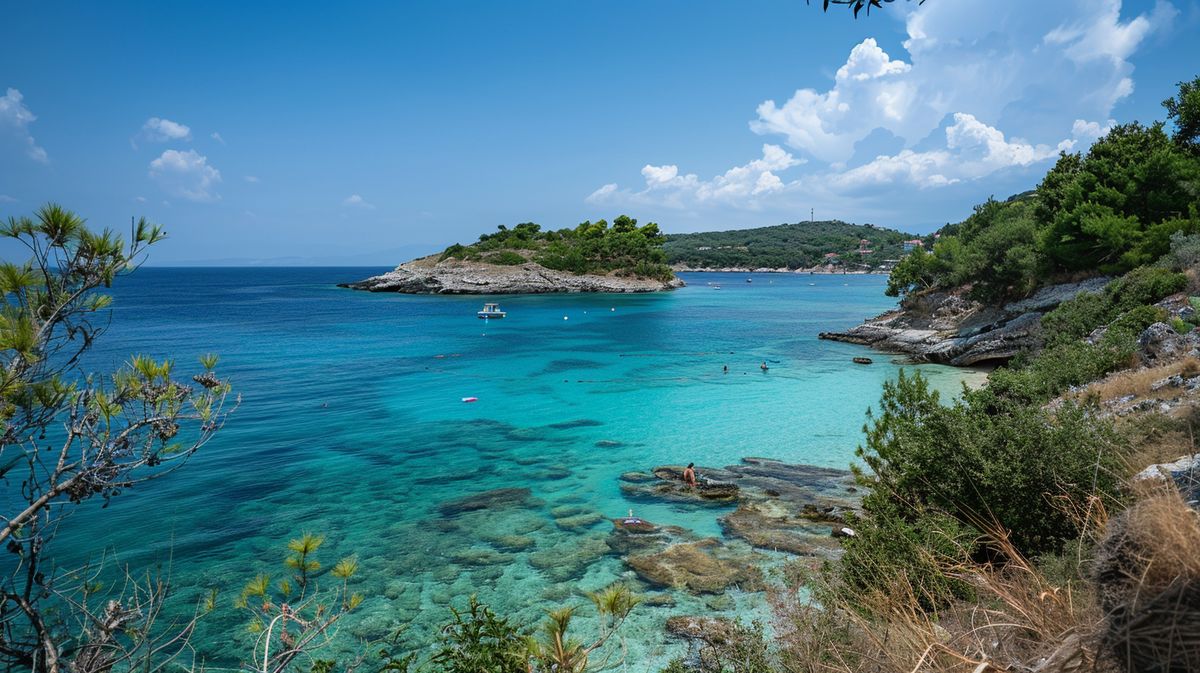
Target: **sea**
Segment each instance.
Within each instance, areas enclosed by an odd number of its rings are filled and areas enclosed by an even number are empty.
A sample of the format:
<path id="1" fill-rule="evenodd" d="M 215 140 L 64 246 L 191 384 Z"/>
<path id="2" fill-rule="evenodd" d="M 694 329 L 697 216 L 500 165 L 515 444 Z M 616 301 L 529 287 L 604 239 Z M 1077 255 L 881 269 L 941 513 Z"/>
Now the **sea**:
<path id="1" fill-rule="evenodd" d="M 368 268 L 142 268 L 117 280 L 107 329 L 82 364 L 88 371 L 111 371 L 138 354 L 173 360 L 180 377 L 199 372 L 198 356 L 219 353 L 218 372 L 242 399 L 223 429 L 179 470 L 117 496 L 106 506 L 90 500 L 66 520 L 54 544 L 62 567 L 103 561 L 110 588 L 117 588 L 116 570 L 167 576 L 172 587 L 167 616 L 184 619 L 214 590 L 217 606 L 200 621 L 188 656 L 216 671 L 248 660 L 255 643 L 247 612 L 233 606 L 243 586 L 258 573 L 285 580 L 288 541 L 308 532 L 324 536 L 314 585 L 338 583 L 326 572 L 342 557 L 355 556 L 360 568 L 349 585 L 365 597 L 324 651 L 331 659 L 401 629 L 406 646 L 427 653 L 440 625 L 472 595 L 515 622 L 536 625 L 553 606 L 581 605 L 573 630 L 581 641 L 594 637 L 596 625 L 586 594 L 620 581 L 661 599 L 636 608 L 622 629 L 624 655 L 610 661 L 613 670 L 654 671 L 688 647 L 664 633 L 664 620 L 673 615 L 699 614 L 769 620 L 764 593 L 733 589 L 717 597 L 646 585 L 600 543 L 613 527 L 608 519 L 628 514 L 721 539 L 720 508 L 626 500 L 620 489 L 620 474 L 666 464 L 731 465 L 751 456 L 846 469 L 854 460 L 868 410 L 901 369 L 919 370 L 949 399 L 981 373 L 903 359 L 817 338 L 818 332 L 845 329 L 894 306 L 881 275 L 683 273 L 687 286 L 673 292 L 633 295 L 428 296 L 365 293 L 336 287 L 387 270 Z M 529 488 L 531 497 L 522 506 L 446 515 L 443 504 L 497 488 Z M 475 316 L 485 300 L 499 302 L 507 318 L 485 321 Z M 864 354 L 875 360 L 865 367 L 850 360 Z"/>

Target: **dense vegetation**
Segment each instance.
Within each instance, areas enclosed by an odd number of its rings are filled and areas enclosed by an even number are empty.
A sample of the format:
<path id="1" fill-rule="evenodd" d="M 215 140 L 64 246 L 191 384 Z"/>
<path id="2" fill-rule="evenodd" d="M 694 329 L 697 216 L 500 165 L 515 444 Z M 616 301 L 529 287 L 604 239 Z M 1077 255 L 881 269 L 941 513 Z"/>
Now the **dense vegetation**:
<path id="1" fill-rule="evenodd" d="M 705 637 L 695 656 L 668 665 L 669 673 L 901 673 L 915 671 L 1190 671 L 1200 669 L 1200 522 L 1173 487 L 1139 491 L 1129 477 L 1147 463 L 1141 451 L 1195 454 L 1200 411 L 1189 417 L 1107 415 L 1082 386 L 1145 358 L 1138 339 L 1148 325 L 1168 317 L 1159 300 L 1183 290 L 1200 310 L 1200 247 L 1195 198 L 1200 79 L 1166 107 L 1178 130 L 1168 137 L 1162 125 L 1118 127 L 1085 156 L 1064 155 L 1035 193 L 1003 203 L 988 201 L 963 223 L 947 228 L 932 255 L 914 254 L 890 279 L 896 292 L 964 284 L 982 298 L 998 300 L 1030 291 L 1042 274 L 1104 271 L 1116 276 L 1100 293 L 1075 297 L 1044 316 L 1045 345 L 992 373 L 987 385 L 947 404 L 916 374 L 885 385 L 879 407 L 868 415 L 857 480 L 868 489 L 841 559 L 813 573 L 807 561 L 783 567 L 771 636 L 759 625 L 732 624 Z M 192 383 L 173 377 L 173 364 L 139 357 L 109 375 L 79 371 L 79 359 L 100 332 L 91 322 L 110 300 L 94 292 L 134 265 L 162 233 L 145 222 L 136 225 L 130 242 L 88 230 L 74 213 L 48 205 L 31 218 L 11 219 L 0 234 L 28 246 L 29 264 L 0 263 L 0 349 L 6 361 L 0 384 L 0 456 L 19 479 L 0 538 L 15 560 L 0 585 L 0 661 L 14 671 L 197 670 L 185 655 L 195 622 L 217 608 L 216 591 L 200 598 L 193 617 L 179 622 L 154 621 L 174 592 L 165 580 L 132 572 L 111 587 L 53 563 L 53 533 L 83 500 L 113 497 L 180 464 L 222 427 L 229 385 L 215 376 L 216 356 L 204 356 Z M 450 614 L 432 649 L 405 654 L 397 636 L 362 645 L 362 655 L 344 662 L 321 658 L 339 623 L 364 601 L 349 587 L 359 565 L 354 556 L 338 560 L 323 591 L 313 582 L 324 537 L 306 534 L 288 543 L 287 577 L 275 582 L 264 572 L 249 581 L 234 605 L 246 612 L 255 641 L 244 669 L 265 672 L 342 670 L 583 673 L 624 667 L 621 626 L 640 601 L 622 584 L 587 594 L 594 619 L 574 621 L 574 605 L 549 610 L 539 629 L 514 622 L 472 599 Z M 573 270 L 616 270 L 663 262 L 658 227 L 623 218 L 551 233 L 529 223 L 447 251 L 444 256 L 501 260 L 530 255 Z M 1169 364 L 1190 378 L 1200 373 L 1200 360 L 1181 358 Z M 1192 332 L 1197 313 L 1177 310 L 1176 330 Z"/>
<path id="2" fill-rule="evenodd" d="M 1182 84 L 1178 96 L 1163 103 L 1177 130 L 1169 136 L 1163 121 L 1146 126 L 1136 122 L 1116 126 L 1085 153 L 1063 153 L 1035 191 L 1003 202 L 988 200 L 963 222 L 943 228 L 931 254 L 914 254 L 904 259 L 892 276 L 888 292 L 894 296 L 927 288 L 952 288 L 970 284 L 974 298 L 986 301 L 999 301 L 1029 294 L 1041 282 L 1086 274 L 1120 274 L 1163 257 L 1170 248 L 1172 236 L 1200 233 L 1200 92 L 1196 81 Z"/>
<path id="3" fill-rule="evenodd" d="M 867 265 L 875 269 L 886 260 L 899 259 L 903 253 L 903 242 L 917 237 L 899 231 L 867 225 L 857 225 L 835 221 L 805 222 L 739 230 L 668 235 L 664 246 L 669 264 L 680 264 L 693 268 L 806 268 L 824 264 L 826 253 L 837 253 L 842 264 L 852 268 Z M 859 255 L 860 240 L 868 240 L 871 254 Z"/>
<path id="4" fill-rule="evenodd" d="M 1137 454 L 1165 427 L 1177 428 L 1178 444 L 1167 455 L 1196 452 L 1194 422 L 1149 414 L 1123 419 L 1101 414 L 1095 398 L 1073 392 L 1107 375 L 1140 364 L 1139 337 L 1149 325 L 1169 318 L 1157 302 L 1180 291 L 1200 292 L 1200 239 L 1196 191 L 1200 176 L 1195 121 L 1200 120 L 1197 81 L 1181 85 L 1180 96 L 1165 104 L 1178 129 L 1169 137 L 1162 124 L 1118 126 L 1085 155 L 1063 155 L 1036 191 L 1001 203 L 990 199 L 964 222 L 944 228 L 932 254 L 912 254 L 891 276 L 893 293 L 966 286 L 979 300 L 1000 301 L 1028 293 L 1046 278 L 1101 272 L 1118 276 L 1099 293 L 1078 295 L 1042 317 L 1045 347 L 1025 354 L 990 375 L 988 384 L 948 404 L 917 374 L 886 384 L 879 408 L 868 416 L 858 481 L 869 488 L 844 557 L 810 580 L 826 611 L 801 613 L 792 636 L 778 642 L 775 670 L 1006 670 L 999 655 L 1046 663 L 1065 652 L 1081 668 L 1128 670 L 1195 670 L 1196 658 L 1183 643 L 1197 634 L 1173 600 L 1171 612 L 1151 612 L 1147 606 L 1185 585 L 1193 593 L 1197 579 L 1171 549 L 1183 547 L 1196 554 L 1200 529 L 1177 493 L 1152 495 L 1135 504 L 1127 479 L 1147 461 Z M 1091 564 L 1111 563 L 1102 535 L 1104 520 L 1126 508 L 1142 527 L 1160 531 L 1179 525 L 1184 531 L 1168 541 L 1159 533 L 1144 534 L 1136 551 L 1121 551 L 1126 575 L 1088 574 Z M 1100 581 L 1129 581 L 1134 603 L 1103 595 L 1103 606 L 1094 598 Z M 1179 333 L 1194 330 L 1200 298 L 1190 298 L 1193 311 L 1173 320 Z M 1137 613 L 1142 633 L 1124 628 L 1121 615 Z M 1128 546 L 1130 533 L 1111 523 L 1109 534 Z M 1198 370 L 1194 359 L 1175 365 L 1188 377 Z M 789 666 L 791 656 L 805 662 L 800 669 Z"/>
<path id="5" fill-rule="evenodd" d="M 639 226 L 636 219 L 623 215 L 616 217 L 611 226 L 606 220 L 586 221 L 573 228 L 543 231 L 540 225 L 530 222 L 518 224 L 511 229 L 501 224 L 495 233 L 481 235 L 478 242 L 470 245 L 454 244 L 440 255 L 441 260 L 451 258 L 505 265 L 518 265 L 531 260 L 547 268 L 579 274 L 606 274 L 614 272 L 619 275 L 670 280 L 674 275 L 665 263 L 666 257 L 662 247 L 664 238 L 655 222 Z"/>

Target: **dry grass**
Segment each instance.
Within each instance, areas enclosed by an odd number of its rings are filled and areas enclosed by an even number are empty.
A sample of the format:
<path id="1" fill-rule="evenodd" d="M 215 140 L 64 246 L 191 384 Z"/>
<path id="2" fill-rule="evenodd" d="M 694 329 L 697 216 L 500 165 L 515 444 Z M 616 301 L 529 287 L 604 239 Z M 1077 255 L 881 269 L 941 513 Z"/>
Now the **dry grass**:
<path id="1" fill-rule="evenodd" d="M 1074 580 L 1051 581 L 1044 570 L 1012 548 L 1000 531 L 994 531 L 992 543 L 1007 560 L 1003 565 L 977 564 L 949 566 L 943 570 L 970 584 L 977 594 L 975 601 L 957 603 L 935 615 L 923 610 L 913 586 L 901 572 L 885 588 L 856 600 L 815 607 L 798 600 L 794 593 L 776 596 L 776 641 L 779 651 L 776 670 L 783 673 L 991 673 L 1006 671 L 1033 673 L 1171 672 L 1200 670 L 1200 519 L 1173 488 L 1163 487 L 1109 522 L 1099 506 L 1079 508 L 1102 537 L 1094 561 L 1081 556 L 1059 560 L 1077 564 Z"/>
<path id="2" fill-rule="evenodd" d="M 912 584 L 902 573 L 895 575 L 888 586 L 851 603 L 813 607 L 786 600 L 776 602 L 778 641 L 781 645 L 780 670 L 789 673 L 984 673 L 990 671 L 1104 671 L 1104 662 L 1098 657 L 1096 634 L 1103 617 L 1092 592 L 1071 582 L 1056 584 L 1011 545 L 1001 531 L 996 531 L 994 544 L 1008 560 L 1002 565 L 953 565 L 943 570 L 970 585 L 978 595 L 975 601 L 957 603 L 935 615 L 924 611 Z"/>
<path id="3" fill-rule="evenodd" d="M 1123 671 L 1200 671 L 1200 519 L 1174 488 L 1164 488 L 1158 494 L 1142 500 L 1110 525 L 1108 535 L 1100 547 L 1096 562 L 1096 579 L 1106 615 L 1102 639 L 1105 648 Z"/>
<path id="4" fill-rule="evenodd" d="M 1128 370 L 1117 372 L 1091 384 L 1075 395 L 1079 399 L 1092 400 L 1102 403 L 1132 395 L 1140 399 L 1169 399 L 1179 395 L 1179 389 L 1167 387 L 1157 391 L 1151 390 L 1151 386 L 1156 382 L 1173 375 L 1179 374 L 1187 378 L 1200 374 L 1200 359 L 1187 357 L 1166 364 L 1129 371 Z"/>
<path id="5" fill-rule="evenodd" d="M 1158 413 L 1138 414 L 1119 419 L 1119 426 L 1126 440 L 1126 448 L 1122 455 L 1126 476 L 1131 477 L 1151 465 L 1173 461 L 1181 456 L 1200 453 L 1200 445 L 1196 444 L 1200 437 L 1200 404 L 1192 404 L 1178 409 L 1174 417 Z M 1131 484 L 1133 491 L 1144 496 L 1155 495 L 1155 489 L 1162 485 L 1157 482 L 1144 482 Z M 1152 492 L 1145 492 L 1148 486 Z"/>

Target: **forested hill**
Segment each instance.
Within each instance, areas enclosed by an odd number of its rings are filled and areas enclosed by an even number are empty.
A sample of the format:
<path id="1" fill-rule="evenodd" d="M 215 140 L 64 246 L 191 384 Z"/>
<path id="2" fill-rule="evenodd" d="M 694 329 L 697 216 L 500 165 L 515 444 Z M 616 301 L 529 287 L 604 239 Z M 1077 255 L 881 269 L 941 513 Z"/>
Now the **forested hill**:
<path id="1" fill-rule="evenodd" d="M 859 225 L 833 220 L 827 221 L 805 222 L 739 230 L 668 235 L 663 247 L 669 264 L 695 268 L 806 268 L 825 263 L 826 253 L 836 253 L 847 267 L 864 263 L 876 268 L 886 260 L 897 260 L 903 255 L 903 241 L 917 238 L 911 234 L 872 225 Z M 861 240 L 868 241 L 869 254 L 859 253 Z"/>

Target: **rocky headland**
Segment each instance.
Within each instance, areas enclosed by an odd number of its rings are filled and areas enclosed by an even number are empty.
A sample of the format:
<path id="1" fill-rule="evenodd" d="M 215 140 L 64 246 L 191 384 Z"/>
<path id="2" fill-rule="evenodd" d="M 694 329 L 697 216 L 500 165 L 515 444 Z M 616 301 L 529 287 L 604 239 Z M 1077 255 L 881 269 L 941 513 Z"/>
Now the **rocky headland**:
<path id="1" fill-rule="evenodd" d="M 518 265 L 504 265 L 450 258 L 439 261 L 439 255 L 414 260 L 400 265 L 390 272 L 355 282 L 339 284 L 340 287 L 375 292 L 392 292 L 408 294 L 534 294 L 557 293 L 643 293 L 669 290 L 684 286 L 684 282 L 676 278 L 666 281 L 657 279 L 609 274 L 577 274 L 549 269 L 530 260 Z"/>
<path id="2" fill-rule="evenodd" d="M 926 292 L 906 298 L 898 309 L 885 313 L 847 331 L 821 333 L 819 338 L 864 345 L 880 351 L 907 354 L 917 360 L 964 366 L 1003 362 L 1026 350 L 1035 349 L 1041 342 L 1041 317 L 1061 303 L 1083 293 L 1099 293 L 1110 279 L 1098 276 L 1081 282 L 1047 286 L 1025 299 L 1000 306 L 990 306 L 967 298 L 963 290 Z"/>

